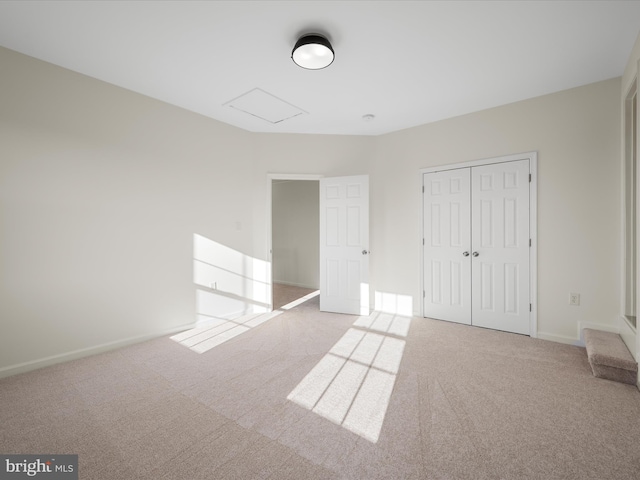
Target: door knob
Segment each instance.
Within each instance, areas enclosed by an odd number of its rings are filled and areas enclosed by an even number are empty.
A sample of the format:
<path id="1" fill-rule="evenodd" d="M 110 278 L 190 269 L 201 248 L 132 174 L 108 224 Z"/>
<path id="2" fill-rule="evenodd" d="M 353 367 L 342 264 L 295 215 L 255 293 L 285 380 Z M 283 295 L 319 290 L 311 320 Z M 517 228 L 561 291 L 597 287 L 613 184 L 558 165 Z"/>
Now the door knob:
<path id="1" fill-rule="evenodd" d="M 477 252 L 473 252 L 473 254 L 471 254 L 475 257 L 478 257 L 479 255 L 479 253 Z"/>
<path id="2" fill-rule="evenodd" d="M 362 250 L 362 255 L 366 255 L 370 253 L 368 250 Z"/>
<path id="3" fill-rule="evenodd" d="M 463 256 L 467 257 L 469 256 L 469 252 L 468 251 L 464 251 L 466 252 L 463 252 Z"/>

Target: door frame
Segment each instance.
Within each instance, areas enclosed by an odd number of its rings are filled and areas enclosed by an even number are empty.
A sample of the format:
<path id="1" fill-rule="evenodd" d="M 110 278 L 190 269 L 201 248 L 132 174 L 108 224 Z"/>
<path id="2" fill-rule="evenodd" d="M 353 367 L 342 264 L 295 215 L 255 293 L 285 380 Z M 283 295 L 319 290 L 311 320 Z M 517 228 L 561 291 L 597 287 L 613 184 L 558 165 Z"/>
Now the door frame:
<path id="1" fill-rule="evenodd" d="M 521 160 L 529 160 L 529 172 L 531 176 L 529 195 L 530 204 L 529 227 L 531 242 L 529 261 L 530 265 L 530 300 L 531 306 L 530 317 L 530 338 L 537 338 L 538 334 L 537 327 L 537 151 L 517 154 L 495 157 L 420 169 L 420 184 L 422 188 L 422 194 L 420 198 L 421 205 L 419 210 L 421 214 L 420 223 L 422 227 L 420 231 L 420 255 L 421 265 L 420 290 L 423 294 L 420 303 L 420 314 L 424 319 L 424 291 L 425 287 L 424 280 L 424 214 L 424 174 L 471 167 L 475 167 Z"/>
<path id="2" fill-rule="evenodd" d="M 268 262 L 270 266 L 269 278 L 271 293 L 269 297 L 269 311 L 273 311 L 273 271 L 272 234 L 273 230 L 272 219 L 272 180 L 279 180 L 313 181 L 318 181 L 326 176 L 319 174 L 287 174 L 267 173 L 267 188 L 266 213 L 267 247 L 266 249 Z"/>

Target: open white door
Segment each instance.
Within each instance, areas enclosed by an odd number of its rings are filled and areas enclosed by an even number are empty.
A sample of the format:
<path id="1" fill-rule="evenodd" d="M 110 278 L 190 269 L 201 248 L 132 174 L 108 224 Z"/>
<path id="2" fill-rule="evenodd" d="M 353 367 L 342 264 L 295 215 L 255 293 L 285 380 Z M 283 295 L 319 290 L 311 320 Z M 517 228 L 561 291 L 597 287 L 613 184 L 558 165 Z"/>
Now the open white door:
<path id="1" fill-rule="evenodd" d="M 369 285 L 368 281 L 369 261 L 369 210 L 368 175 L 326 178 L 320 179 L 320 310 L 339 313 L 362 315 L 369 315 Z"/>

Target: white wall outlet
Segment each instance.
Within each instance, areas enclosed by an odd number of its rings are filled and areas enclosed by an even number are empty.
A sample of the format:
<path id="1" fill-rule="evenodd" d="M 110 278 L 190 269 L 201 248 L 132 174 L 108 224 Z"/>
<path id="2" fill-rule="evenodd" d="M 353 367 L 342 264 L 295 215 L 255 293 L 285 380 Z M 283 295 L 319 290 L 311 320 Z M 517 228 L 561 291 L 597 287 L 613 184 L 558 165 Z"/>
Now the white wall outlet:
<path id="1" fill-rule="evenodd" d="M 573 306 L 579 306 L 580 304 L 580 294 L 578 293 L 570 293 L 570 299 L 569 304 Z"/>

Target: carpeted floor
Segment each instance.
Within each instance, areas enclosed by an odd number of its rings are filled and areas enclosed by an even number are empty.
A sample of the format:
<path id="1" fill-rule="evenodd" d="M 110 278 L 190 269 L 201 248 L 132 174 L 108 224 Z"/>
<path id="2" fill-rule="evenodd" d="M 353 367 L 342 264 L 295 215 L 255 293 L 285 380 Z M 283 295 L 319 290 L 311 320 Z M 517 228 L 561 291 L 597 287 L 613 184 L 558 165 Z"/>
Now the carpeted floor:
<path id="1" fill-rule="evenodd" d="M 92 479 L 298 479 L 636 479 L 640 477 L 640 393 L 636 387 L 593 378 L 584 349 L 516 335 L 419 318 L 408 319 L 373 315 L 371 319 L 318 312 L 317 296 L 200 355 L 166 337 L 107 353 L 0 380 L 0 453 L 79 454 L 80 479 Z M 378 394 L 370 380 L 383 377 L 390 396 Z M 343 365 L 334 379 L 325 367 L 331 361 Z"/>
<path id="2" fill-rule="evenodd" d="M 277 283 L 273 283 L 273 309 L 276 310 L 287 304 L 296 300 L 317 290 L 318 289 L 312 289 Z"/>

